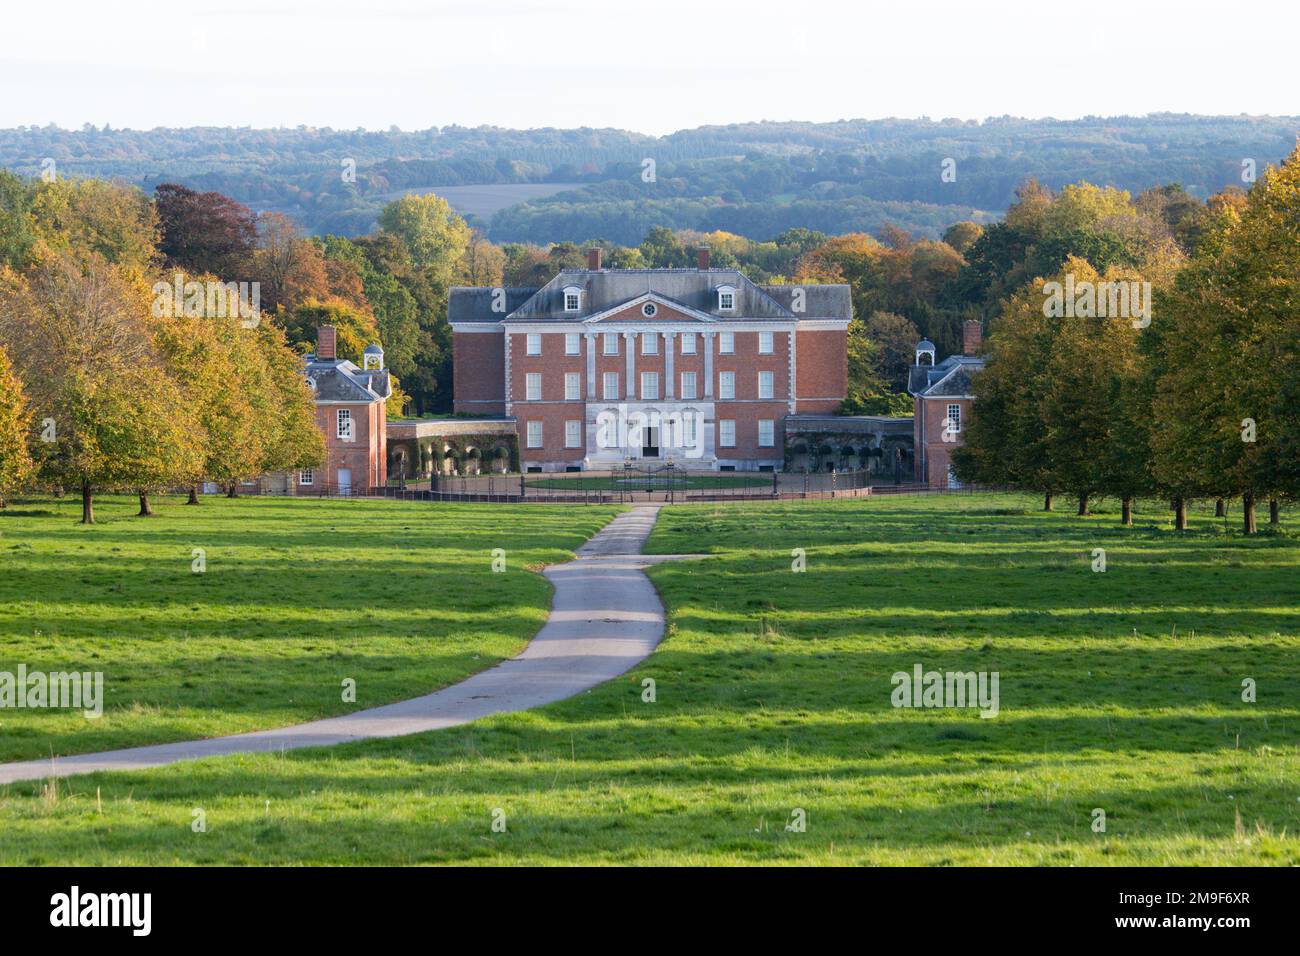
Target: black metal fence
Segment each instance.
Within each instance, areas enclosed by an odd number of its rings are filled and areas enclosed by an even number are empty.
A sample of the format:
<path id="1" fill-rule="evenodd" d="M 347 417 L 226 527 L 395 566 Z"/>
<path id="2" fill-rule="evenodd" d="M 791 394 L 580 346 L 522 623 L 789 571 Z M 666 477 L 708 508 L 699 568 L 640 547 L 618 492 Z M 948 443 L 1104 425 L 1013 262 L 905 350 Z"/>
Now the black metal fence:
<path id="1" fill-rule="evenodd" d="M 449 500 L 538 501 L 597 503 L 624 503 L 647 501 L 670 503 L 746 499 L 818 498 L 862 496 L 870 494 L 875 477 L 865 470 L 809 473 L 693 470 L 668 465 L 658 466 L 641 465 L 607 471 L 553 472 L 489 476 L 435 477 L 430 490 L 436 498 Z"/>
<path id="2" fill-rule="evenodd" d="M 867 470 L 809 472 L 697 471 L 671 466 L 638 466 L 605 471 L 556 472 L 435 477 L 394 482 L 385 487 L 343 486 L 322 482 L 276 489 L 252 485 L 239 485 L 239 496 L 319 498 L 384 498 L 425 501 L 564 503 L 602 504 L 647 502 L 676 503 L 745 500 L 780 500 L 821 499 L 898 494 L 943 494 L 1006 490 L 989 486 L 935 487 L 914 483 L 895 483 Z"/>

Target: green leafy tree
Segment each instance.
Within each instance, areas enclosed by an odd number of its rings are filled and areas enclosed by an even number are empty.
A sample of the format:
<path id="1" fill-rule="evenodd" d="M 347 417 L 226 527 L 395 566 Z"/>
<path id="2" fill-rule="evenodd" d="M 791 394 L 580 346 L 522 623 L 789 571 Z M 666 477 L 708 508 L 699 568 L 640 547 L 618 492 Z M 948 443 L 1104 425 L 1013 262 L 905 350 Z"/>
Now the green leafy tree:
<path id="1" fill-rule="evenodd" d="M 470 229 L 445 200 L 432 193 L 421 195 L 409 194 L 386 205 L 378 217 L 380 228 L 402 241 L 415 268 L 427 274 L 431 281 L 445 289 L 450 284 L 457 264 L 463 256 L 470 241 Z"/>

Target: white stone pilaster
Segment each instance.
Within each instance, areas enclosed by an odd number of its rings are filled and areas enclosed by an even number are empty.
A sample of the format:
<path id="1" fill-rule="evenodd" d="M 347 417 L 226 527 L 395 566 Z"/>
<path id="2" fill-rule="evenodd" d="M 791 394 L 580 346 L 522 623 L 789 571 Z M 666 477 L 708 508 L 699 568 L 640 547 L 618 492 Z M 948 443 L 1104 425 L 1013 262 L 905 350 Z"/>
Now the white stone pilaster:
<path id="1" fill-rule="evenodd" d="M 626 383 L 624 389 L 625 400 L 630 401 L 635 400 L 637 393 L 635 377 L 635 355 L 637 339 L 637 332 L 627 331 L 623 333 L 626 355 Z"/>
<path id="2" fill-rule="evenodd" d="M 671 400 L 675 394 L 674 383 L 674 343 L 676 332 L 666 330 L 663 334 L 664 344 L 664 385 L 662 391 L 664 400 Z"/>
<path id="3" fill-rule="evenodd" d="M 703 395 L 706 400 L 711 399 L 714 394 L 713 349 L 714 331 L 709 331 L 703 332 L 705 354 L 704 363 L 704 388 Z"/>
<path id="4" fill-rule="evenodd" d="M 797 409 L 796 394 L 797 370 L 796 343 L 796 331 L 792 328 L 789 333 L 788 364 L 789 385 L 788 390 L 788 406 L 790 414 L 795 414 Z"/>

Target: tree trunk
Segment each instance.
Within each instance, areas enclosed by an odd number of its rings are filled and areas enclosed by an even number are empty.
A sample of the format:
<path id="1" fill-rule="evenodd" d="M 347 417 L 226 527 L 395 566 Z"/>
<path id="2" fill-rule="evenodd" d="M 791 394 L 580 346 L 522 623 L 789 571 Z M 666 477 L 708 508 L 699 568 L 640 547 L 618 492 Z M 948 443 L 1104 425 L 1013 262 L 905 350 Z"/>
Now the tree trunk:
<path id="1" fill-rule="evenodd" d="M 197 505 L 201 502 L 198 497 L 198 485 L 191 485 L 189 491 L 189 496 L 187 504 L 192 505 Z"/>
<path id="2" fill-rule="evenodd" d="M 89 481 L 83 480 L 82 486 L 83 524 L 94 524 L 93 495 Z"/>
<path id="3" fill-rule="evenodd" d="M 1078 495 L 1078 508 L 1077 512 L 1078 516 L 1087 516 L 1090 514 L 1089 507 L 1089 495 L 1086 491 Z"/>
<path id="4" fill-rule="evenodd" d="M 1045 492 L 1044 499 L 1043 511 L 1050 512 L 1053 510 L 1053 494 L 1050 492 Z"/>
<path id="5" fill-rule="evenodd" d="M 1132 497 L 1122 497 L 1122 524 L 1129 527 L 1133 526 Z"/>
<path id="6" fill-rule="evenodd" d="M 232 482 L 228 487 L 226 496 L 229 498 L 238 498 L 238 486 L 236 482 Z"/>
<path id="7" fill-rule="evenodd" d="M 1225 517 L 1225 502 L 1223 498 L 1216 498 L 1216 504 L 1215 517 L 1220 518 Z"/>
<path id="8" fill-rule="evenodd" d="M 1253 493 L 1246 492 L 1243 496 L 1243 532 L 1246 534 L 1252 534 L 1257 531 L 1257 527 L 1255 509 L 1255 499 Z"/>
<path id="9" fill-rule="evenodd" d="M 1279 504 L 1278 499 L 1274 498 L 1269 501 L 1269 524 L 1276 527 L 1280 522 Z"/>
<path id="10" fill-rule="evenodd" d="M 7 508 L 6 500 L 2 494 L 0 494 L 0 510 Z"/>
<path id="11" fill-rule="evenodd" d="M 1175 526 L 1176 530 L 1183 531 L 1187 530 L 1187 503 L 1185 497 L 1176 497 L 1173 502 L 1175 513 Z"/>
<path id="12" fill-rule="evenodd" d="M 141 491 L 139 494 L 140 509 L 137 516 L 140 517 L 150 517 L 155 515 L 150 506 L 147 492 Z"/>

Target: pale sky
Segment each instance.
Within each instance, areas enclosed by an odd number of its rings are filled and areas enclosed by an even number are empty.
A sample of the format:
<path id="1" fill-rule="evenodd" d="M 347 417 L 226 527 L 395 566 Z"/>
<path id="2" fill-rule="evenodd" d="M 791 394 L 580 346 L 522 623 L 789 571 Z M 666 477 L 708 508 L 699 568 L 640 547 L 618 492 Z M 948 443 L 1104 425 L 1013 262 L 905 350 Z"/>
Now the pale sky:
<path id="1" fill-rule="evenodd" d="M 1253 3 L 1041 0 L 533 0 L 156 0 L 29 2 L 6 4 L 0 48 L 0 127 L 54 123 L 63 126 L 315 126 L 418 129 L 455 124 L 515 127 L 618 127 L 656 134 L 703 125 L 762 120 L 916 117 L 977 119 L 1001 115 L 1060 118 L 1167 111 L 1213 114 L 1300 114 L 1293 64 L 1300 17 L 1298 0 Z"/>

